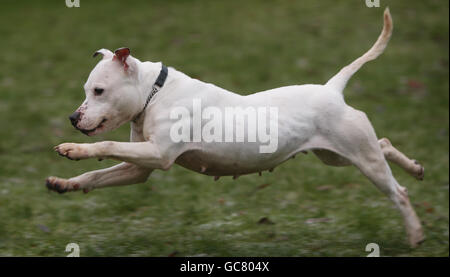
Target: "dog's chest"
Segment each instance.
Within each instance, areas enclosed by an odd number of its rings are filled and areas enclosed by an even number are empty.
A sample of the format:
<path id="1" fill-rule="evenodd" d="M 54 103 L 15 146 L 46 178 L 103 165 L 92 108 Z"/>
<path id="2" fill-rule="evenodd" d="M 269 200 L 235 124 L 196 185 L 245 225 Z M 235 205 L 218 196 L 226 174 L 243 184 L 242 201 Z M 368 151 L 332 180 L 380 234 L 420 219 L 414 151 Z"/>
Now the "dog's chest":
<path id="1" fill-rule="evenodd" d="M 132 122 L 131 124 L 131 128 L 130 141 L 135 142 L 142 142 L 146 140 L 144 134 L 143 130 L 143 126 L 142 122 L 135 122 L 137 123 Z"/>

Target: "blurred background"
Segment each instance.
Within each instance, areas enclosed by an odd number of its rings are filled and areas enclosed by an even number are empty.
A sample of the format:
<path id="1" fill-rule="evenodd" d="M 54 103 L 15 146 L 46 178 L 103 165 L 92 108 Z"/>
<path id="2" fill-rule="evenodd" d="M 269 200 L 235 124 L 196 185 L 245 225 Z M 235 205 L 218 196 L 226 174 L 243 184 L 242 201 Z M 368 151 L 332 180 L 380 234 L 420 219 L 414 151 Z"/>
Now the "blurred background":
<path id="1" fill-rule="evenodd" d="M 339 1 L 258 1 L 254 0 L 202 1 L 80 1 L 80 8 L 67 8 L 64 0 L 46 1 L 14 1 L 2 0 L 0 17 L 0 256 L 65 256 L 65 246 L 72 242 L 79 243 L 81 256 L 364 256 L 366 243 L 379 243 L 381 256 L 449 256 L 449 36 L 449 2 L 438 0 L 380 0 L 381 8 L 368 8 L 363 0 Z M 111 166 L 117 162 L 90 160 L 76 162 L 58 157 L 52 147 L 63 142 L 128 141 L 129 124 L 115 131 L 92 138 L 84 136 L 70 125 L 68 117 L 84 99 L 83 83 L 98 60 L 91 56 L 99 48 L 114 49 L 125 46 L 131 48 L 132 55 L 144 61 L 161 61 L 191 76 L 242 94 L 246 94 L 286 85 L 325 82 L 342 67 L 358 57 L 372 46 L 381 31 L 383 9 L 390 6 L 394 22 L 394 33 L 385 53 L 376 60 L 365 65 L 349 82 L 344 95 L 348 104 L 367 113 L 379 137 L 387 137 L 403 152 L 422 163 L 426 168 L 425 181 L 417 181 L 392 164 L 392 168 L 399 183 L 409 189 L 411 201 L 423 223 L 427 240 L 417 249 L 408 248 L 402 219 L 389 200 L 354 168 L 334 168 L 325 166 L 313 155 L 302 155 L 277 167 L 274 172 L 244 176 L 236 180 L 226 177 L 214 183 L 213 178 L 194 173 L 175 165 L 169 172 L 155 171 L 145 184 L 59 195 L 46 190 L 45 179 L 51 175 L 67 178 L 92 170 Z"/>

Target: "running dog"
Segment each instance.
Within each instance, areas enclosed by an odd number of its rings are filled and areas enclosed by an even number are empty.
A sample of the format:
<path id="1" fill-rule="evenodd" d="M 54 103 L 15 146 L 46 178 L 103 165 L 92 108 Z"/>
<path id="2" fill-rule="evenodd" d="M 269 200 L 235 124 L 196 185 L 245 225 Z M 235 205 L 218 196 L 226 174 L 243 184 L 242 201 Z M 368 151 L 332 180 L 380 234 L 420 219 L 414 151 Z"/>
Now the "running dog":
<path id="1" fill-rule="evenodd" d="M 68 179 L 49 177 L 46 182 L 47 188 L 61 193 L 80 190 L 86 192 L 98 188 L 125 185 L 145 182 L 154 169 L 168 170 L 175 163 L 199 173 L 214 176 L 235 176 L 270 170 L 300 152 L 311 151 L 327 165 L 336 166 L 354 165 L 380 190 L 392 200 L 403 216 L 410 246 L 417 246 L 424 238 L 421 223 L 410 202 L 406 188 L 400 185 L 392 174 L 388 161 L 398 165 L 415 178 L 422 180 L 424 176 L 424 168 L 416 161 L 409 158 L 394 147 L 387 138 L 378 139 L 365 113 L 345 104 L 343 91 L 349 79 L 367 62 L 375 59 L 383 52 L 391 36 L 393 25 L 390 13 L 387 8 L 384 13 L 384 27 L 378 39 L 369 51 L 342 69 L 325 84 L 292 85 L 243 96 L 190 77 L 172 68 L 168 68 L 161 63 L 143 62 L 131 56 L 129 48 L 120 48 L 114 52 L 104 49 L 98 50 L 93 56 L 101 55 L 102 59 L 91 72 L 84 86 L 86 98 L 82 104 L 70 117 L 73 126 L 90 137 L 114 129 L 131 121 L 131 142 L 104 141 L 95 143 L 63 143 L 54 148 L 59 154 L 73 160 L 93 158 L 117 160 L 123 162 L 110 168 L 90 172 Z M 277 126 L 277 148 L 266 154 L 260 151 L 261 142 L 233 142 L 194 140 L 190 132 L 185 140 L 174 141 L 172 129 L 174 123 L 172 111 L 183 106 L 188 112 L 181 123 L 193 127 L 193 104 L 194 99 L 201 99 L 203 107 L 215 107 L 221 112 L 227 107 L 277 108 L 276 120 Z M 225 118 L 225 126 L 234 124 Z"/>

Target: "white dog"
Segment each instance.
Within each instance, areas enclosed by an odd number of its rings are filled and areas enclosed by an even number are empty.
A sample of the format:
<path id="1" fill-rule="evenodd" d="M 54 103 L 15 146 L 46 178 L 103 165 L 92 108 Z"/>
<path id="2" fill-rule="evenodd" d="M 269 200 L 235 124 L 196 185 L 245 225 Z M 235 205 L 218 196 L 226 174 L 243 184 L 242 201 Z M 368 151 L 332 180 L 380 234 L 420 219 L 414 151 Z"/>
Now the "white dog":
<path id="1" fill-rule="evenodd" d="M 340 166 L 354 165 L 394 202 L 404 218 L 410 246 L 417 246 L 424 238 L 421 224 L 409 200 L 406 188 L 399 185 L 393 176 L 387 161 L 395 163 L 417 179 L 423 179 L 424 170 L 422 166 L 393 147 L 387 138 L 378 139 L 365 113 L 348 106 L 344 100 L 343 90 L 351 76 L 365 63 L 378 57 L 384 50 L 390 38 L 393 27 L 389 9 L 384 12 L 384 27 L 377 41 L 369 51 L 341 70 L 324 85 L 313 84 L 288 86 L 261 92 L 246 96 L 242 96 L 210 84 L 191 78 L 172 68 L 167 69 L 162 63 L 142 62 L 131 56 L 128 48 L 122 48 L 112 52 L 103 48 L 93 55 L 101 54 L 104 58 L 94 67 L 84 87 L 87 98 L 70 118 L 76 128 L 90 136 L 114 129 L 127 122 L 131 122 L 131 142 L 106 141 L 88 144 L 64 143 L 54 148 L 59 154 L 74 160 L 91 158 L 119 160 L 123 162 L 110 168 L 90 172 L 68 179 L 53 177 L 47 178 L 47 187 L 60 193 L 79 190 L 86 192 L 98 188 L 145 182 L 152 171 L 156 169 L 167 170 L 175 163 L 194 171 L 211 176 L 238 176 L 272 169 L 300 152 L 311 150 L 327 165 Z M 182 106 L 192 114 L 192 99 L 200 99 L 205 107 L 214 106 L 220 110 L 226 107 L 275 107 L 278 111 L 278 138 L 276 151 L 262 154 L 259 150 L 262 143 L 254 142 L 182 141 L 174 142 L 170 134 L 174 122 L 171 111 Z M 191 126 L 193 121 L 189 115 L 185 123 Z M 224 122 L 229 125 L 234 122 Z"/>

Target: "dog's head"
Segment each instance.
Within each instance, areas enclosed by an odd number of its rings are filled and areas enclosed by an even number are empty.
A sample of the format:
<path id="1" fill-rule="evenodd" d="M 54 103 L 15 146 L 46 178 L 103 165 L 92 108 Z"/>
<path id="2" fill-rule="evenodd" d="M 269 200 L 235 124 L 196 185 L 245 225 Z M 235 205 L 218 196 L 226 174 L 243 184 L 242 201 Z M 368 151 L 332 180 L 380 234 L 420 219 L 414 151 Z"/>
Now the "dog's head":
<path id="1" fill-rule="evenodd" d="M 138 80 L 138 70 L 140 61 L 132 57 L 128 48 L 120 48 L 113 52 L 105 49 L 101 49 L 94 53 L 94 57 L 99 55 L 103 56 L 102 60 L 92 70 L 84 87 L 86 98 L 82 104 L 69 118 L 73 126 L 85 134 L 91 136 L 107 131 L 112 130 L 133 119 L 139 109 L 142 105 L 142 100 L 139 93 Z"/>

